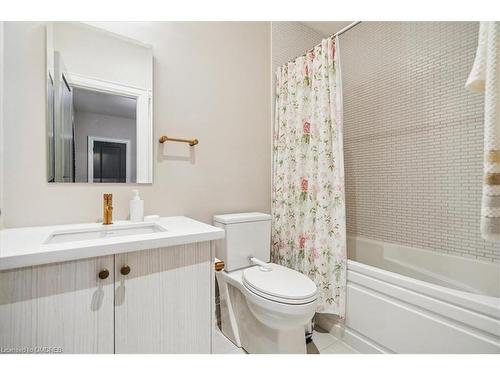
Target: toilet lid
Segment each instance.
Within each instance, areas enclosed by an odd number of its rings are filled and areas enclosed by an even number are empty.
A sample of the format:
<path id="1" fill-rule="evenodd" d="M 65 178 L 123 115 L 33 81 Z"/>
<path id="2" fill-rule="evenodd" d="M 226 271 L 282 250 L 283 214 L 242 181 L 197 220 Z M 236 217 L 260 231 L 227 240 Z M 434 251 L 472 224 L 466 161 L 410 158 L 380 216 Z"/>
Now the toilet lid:
<path id="1" fill-rule="evenodd" d="M 259 266 L 248 268 L 243 271 L 243 284 L 253 292 L 265 298 L 280 302 L 296 304 L 312 302 L 317 298 L 317 288 L 314 282 L 304 275 L 296 271 L 286 267 L 272 263 L 267 264 L 271 270 L 267 272 L 262 270 Z"/>

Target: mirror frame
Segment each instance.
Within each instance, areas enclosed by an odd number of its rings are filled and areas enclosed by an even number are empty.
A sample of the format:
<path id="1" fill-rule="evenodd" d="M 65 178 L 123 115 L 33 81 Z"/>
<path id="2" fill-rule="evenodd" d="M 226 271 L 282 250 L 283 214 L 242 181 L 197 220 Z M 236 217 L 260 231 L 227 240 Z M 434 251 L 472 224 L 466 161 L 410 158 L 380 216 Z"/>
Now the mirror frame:
<path id="1" fill-rule="evenodd" d="M 128 97 L 135 99 L 137 104 L 136 113 L 136 181 L 130 181 L 128 180 L 124 183 L 141 184 L 152 184 L 153 182 L 153 109 L 153 87 L 147 89 L 126 85 L 121 83 L 108 81 L 76 73 L 70 71 L 66 71 L 65 76 L 71 87 Z M 46 23 L 46 48 L 47 58 L 45 59 L 47 80 L 52 78 L 52 73 L 49 65 L 49 59 L 53 59 L 53 47 L 49 42 L 53 36 L 53 29 L 52 22 Z M 92 29 L 148 48 L 152 47 L 139 41 L 127 38 L 115 33 L 89 25 L 84 25 Z M 46 175 L 50 183 L 68 183 L 63 181 L 50 181 L 50 166 L 51 160 L 49 146 L 50 139 L 48 139 L 46 152 L 47 168 Z M 49 137 L 51 127 L 48 110 L 49 100 L 49 93 L 47 88 L 46 93 L 46 109 L 47 113 L 46 120 L 46 136 Z M 86 183 L 95 183 L 89 179 Z M 153 57 L 151 63 L 154 68 Z M 152 69 L 152 73 L 154 78 L 154 69 Z M 54 159 L 54 164 L 58 161 Z"/>

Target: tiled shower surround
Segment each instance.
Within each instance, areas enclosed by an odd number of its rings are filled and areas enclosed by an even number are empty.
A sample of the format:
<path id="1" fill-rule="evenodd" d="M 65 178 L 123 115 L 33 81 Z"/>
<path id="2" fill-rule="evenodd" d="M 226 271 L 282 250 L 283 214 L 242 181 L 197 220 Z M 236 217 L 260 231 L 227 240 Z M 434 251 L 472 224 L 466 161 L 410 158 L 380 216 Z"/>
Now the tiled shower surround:
<path id="1" fill-rule="evenodd" d="M 473 62 L 477 43 L 478 23 L 468 22 L 363 22 L 340 36 L 344 106 L 344 140 L 347 208 L 347 229 L 349 234 L 487 261 L 500 262 L 500 245 L 484 241 L 479 233 L 483 144 L 483 98 L 481 94 L 469 92 L 464 86 Z"/>

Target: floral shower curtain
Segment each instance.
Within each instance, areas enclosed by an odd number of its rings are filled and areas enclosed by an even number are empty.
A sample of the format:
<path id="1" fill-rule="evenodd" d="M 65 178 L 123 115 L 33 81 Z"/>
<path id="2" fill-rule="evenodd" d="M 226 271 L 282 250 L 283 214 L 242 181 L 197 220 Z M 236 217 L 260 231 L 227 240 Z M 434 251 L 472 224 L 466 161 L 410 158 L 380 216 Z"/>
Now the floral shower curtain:
<path id="1" fill-rule="evenodd" d="M 306 274 L 317 284 L 319 291 L 318 312 L 331 313 L 344 317 L 346 282 L 346 238 L 342 128 L 342 112 L 340 71 L 337 65 L 336 41 L 333 37 L 324 40 L 310 52 L 279 68 L 276 73 L 276 97 L 274 137 L 273 192 L 272 210 L 273 216 L 272 245 L 272 260 L 276 262 Z"/>

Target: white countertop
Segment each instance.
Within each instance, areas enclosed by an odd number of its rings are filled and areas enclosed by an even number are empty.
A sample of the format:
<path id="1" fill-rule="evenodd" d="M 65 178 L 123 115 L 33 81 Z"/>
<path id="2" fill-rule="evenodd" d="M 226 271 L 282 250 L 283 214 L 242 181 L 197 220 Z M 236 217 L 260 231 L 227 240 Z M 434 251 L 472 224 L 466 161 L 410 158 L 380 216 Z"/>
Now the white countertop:
<path id="1" fill-rule="evenodd" d="M 133 235 L 49 244 L 45 244 L 50 235 L 55 232 L 103 228 L 102 223 L 93 223 L 17 228 L 0 230 L 0 270 L 10 269 L 49 263 L 73 260 L 157 248 L 207 241 L 223 238 L 225 234 L 224 230 L 186 217 L 180 216 L 176 217 L 164 217 L 154 223 L 166 229 L 166 231 L 147 234 Z M 117 221 L 105 228 L 110 230 L 117 227 L 134 224 L 129 221 Z"/>

